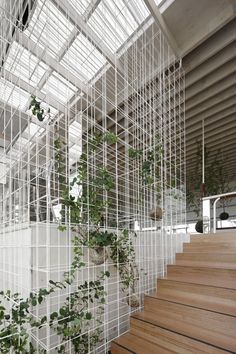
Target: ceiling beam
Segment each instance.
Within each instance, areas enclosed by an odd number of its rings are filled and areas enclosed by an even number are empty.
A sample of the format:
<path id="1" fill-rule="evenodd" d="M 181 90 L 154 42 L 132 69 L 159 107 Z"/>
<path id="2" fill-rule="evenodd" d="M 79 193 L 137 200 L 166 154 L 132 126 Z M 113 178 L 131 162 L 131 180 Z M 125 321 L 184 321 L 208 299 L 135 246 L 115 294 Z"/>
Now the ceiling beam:
<path id="1" fill-rule="evenodd" d="M 218 151 L 220 150 L 224 155 L 224 152 L 231 151 L 231 152 L 235 150 L 235 145 L 233 140 L 232 140 L 224 147 L 219 148 L 218 146 L 210 145 L 212 146 L 208 145 L 207 146 L 210 150 L 211 151 Z M 194 163 L 196 157 L 197 149 L 193 150 L 192 150 L 190 154 L 186 157 L 186 164 L 189 165 L 190 163 Z M 234 154 L 233 154 L 234 156 L 236 155 Z"/>
<path id="2" fill-rule="evenodd" d="M 206 101 L 207 99 L 211 98 L 227 89 L 232 86 L 235 85 L 236 81 L 236 72 L 235 72 L 213 85 L 208 89 L 202 91 L 192 98 L 191 98 L 185 102 L 185 110 L 186 112 L 199 105 Z"/>
<path id="3" fill-rule="evenodd" d="M 235 116 L 236 112 L 236 102 L 235 105 L 231 107 L 227 108 L 221 112 L 220 112 L 217 114 L 213 115 L 205 120 L 205 128 L 207 128 L 209 126 L 214 125 L 214 123 L 227 117 L 234 114 Z M 186 129 L 186 135 L 199 129 L 201 130 L 202 128 L 202 120 L 199 120 L 193 124 L 189 124 Z"/>
<path id="4" fill-rule="evenodd" d="M 232 114 L 222 119 L 216 121 L 212 124 L 207 126 L 205 126 L 205 139 L 212 135 L 215 135 L 216 131 L 222 131 L 223 128 L 227 128 L 227 126 L 230 130 L 230 123 L 232 123 L 234 122 L 236 126 L 236 114 Z M 202 134 L 202 130 L 199 126 L 199 129 L 191 132 L 188 131 L 188 133 L 186 136 L 186 142 L 190 141 L 195 138 L 200 137 L 201 139 Z M 210 134 L 213 132 L 214 132 L 214 134 Z M 224 138 L 227 138 L 227 134 L 226 137 Z"/>
<path id="5" fill-rule="evenodd" d="M 236 155 L 236 150 L 234 151 L 233 151 L 229 149 L 228 152 L 226 150 L 224 156 L 223 154 L 221 159 L 222 163 L 222 166 L 225 174 L 229 174 L 229 172 L 236 174 L 236 170 L 234 164 L 234 160 L 232 154 Z M 187 164 L 186 166 L 187 174 L 190 175 L 191 175 L 191 173 L 195 172 L 196 166 L 197 165 L 191 164 Z M 214 162 L 214 157 L 211 158 L 213 159 L 209 159 L 208 162 L 209 165 Z"/>
<path id="6" fill-rule="evenodd" d="M 233 159 L 236 153 L 236 151 L 235 146 L 229 144 L 224 150 L 220 149 L 216 149 L 212 151 L 212 156 L 208 156 L 210 157 L 207 159 L 208 164 L 209 163 L 215 159 L 217 153 L 218 157 L 223 159 L 224 164 L 227 164 L 229 160 L 229 159 L 233 160 Z M 186 163 L 189 168 L 190 167 L 196 166 L 196 161 L 193 157 L 186 160 Z M 236 173 L 236 168 L 235 171 Z"/>
<path id="7" fill-rule="evenodd" d="M 219 103 L 209 109 L 205 111 L 200 114 L 196 115 L 193 117 L 189 115 L 186 114 L 186 127 L 194 122 L 202 121 L 202 120 L 212 116 L 220 112 L 221 112 L 227 108 L 234 106 L 236 101 L 236 92 L 234 96 Z"/>
<path id="8" fill-rule="evenodd" d="M 234 164 L 234 158 L 232 155 L 232 153 L 236 154 L 236 150 L 234 150 L 232 151 L 229 147 L 228 151 L 225 151 L 221 158 L 222 164 L 223 167 L 227 174 L 228 174 L 229 170 L 230 170 L 236 174 L 236 170 Z M 189 174 L 195 170 L 196 165 L 193 163 L 191 164 L 187 164 L 187 170 Z M 215 160 L 215 156 L 213 155 L 211 159 L 209 157 L 208 164 L 210 164 Z"/>
<path id="9" fill-rule="evenodd" d="M 225 78 L 226 77 L 236 72 L 236 58 L 229 62 L 221 66 L 221 67 L 207 75 L 188 88 L 188 90 L 186 90 L 186 100 L 196 95 L 200 92 L 206 89 Z"/>
<path id="10" fill-rule="evenodd" d="M 194 107 L 199 105 L 203 102 L 217 94 L 234 85 L 235 85 L 236 81 L 236 68 L 232 67 L 227 70 L 225 70 L 221 72 L 221 76 L 217 79 L 215 83 L 211 82 L 211 86 L 204 89 L 199 89 L 199 92 L 195 92 L 192 88 L 191 86 L 186 89 L 185 104 L 185 110 L 186 112 Z M 173 102 L 173 107 L 177 107 L 178 103 L 178 100 L 175 100 L 175 105 Z M 212 82 L 215 78 L 215 74 L 214 73 L 212 76 Z M 201 81 L 203 86 L 204 82 L 204 78 L 202 78 Z M 188 75 L 192 74 L 190 73 L 186 75 L 186 80 L 188 76 Z M 236 53 L 234 53 L 234 58 L 236 55 Z M 194 85 L 193 83 L 193 87 L 194 89 Z"/>
<path id="11" fill-rule="evenodd" d="M 145 3 L 147 7 L 152 15 L 158 26 L 161 30 L 164 35 L 164 36 L 167 41 L 167 42 L 178 60 L 181 56 L 180 50 L 176 41 L 173 35 L 170 31 L 162 15 L 161 14 L 159 9 L 154 0 L 144 0 Z"/>
<path id="12" fill-rule="evenodd" d="M 227 126 L 223 127 L 220 131 L 216 131 L 212 133 L 205 137 L 205 145 L 207 145 L 212 142 L 216 142 L 220 146 L 219 141 L 222 141 L 222 144 L 225 140 L 226 142 L 229 137 L 229 139 L 231 138 L 231 134 L 226 134 L 227 130 L 229 133 L 229 131 L 233 132 L 235 138 L 236 125 L 236 121 L 235 121 L 233 122 Z M 187 150 L 189 150 L 191 146 L 195 146 L 196 142 L 197 141 L 192 141 L 194 142 L 186 142 L 186 146 Z"/>
<path id="13" fill-rule="evenodd" d="M 230 61 L 236 57 L 236 41 L 235 41 L 231 43 L 226 47 L 216 54 L 194 69 L 186 75 L 185 86 L 186 88 L 192 85 L 201 79 L 204 78 L 212 72 L 216 70 L 223 65 Z"/>
<path id="14" fill-rule="evenodd" d="M 202 114 L 206 111 L 209 111 L 210 108 L 214 107 L 220 102 L 222 102 L 236 95 L 236 83 L 235 81 L 235 85 L 231 87 L 230 87 L 219 94 L 216 95 L 201 103 L 200 105 L 196 106 L 190 110 L 189 109 L 186 113 L 186 120 L 194 117 L 195 116 L 199 116 L 197 115 Z"/>
<path id="15" fill-rule="evenodd" d="M 186 74 L 211 57 L 217 53 L 235 40 L 236 40 L 236 19 L 234 19 L 217 32 L 191 52 L 183 58 L 183 67 L 186 73 Z"/>
<path id="16" fill-rule="evenodd" d="M 235 147 L 235 134 L 230 134 L 228 137 L 229 140 L 225 141 L 224 144 L 219 146 L 218 142 L 214 140 L 213 142 L 206 144 L 206 145 L 210 150 L 213 149 L 217 150 L 220 149 L 223 151 L 229 147 L 230 147 L 232 151 Z M 186 161 L 193 160 L 196 155 L 197 149 L 197 145 L 195 142 L 195 147 L 190 150 L 187 150 L 186 157 Z"/>

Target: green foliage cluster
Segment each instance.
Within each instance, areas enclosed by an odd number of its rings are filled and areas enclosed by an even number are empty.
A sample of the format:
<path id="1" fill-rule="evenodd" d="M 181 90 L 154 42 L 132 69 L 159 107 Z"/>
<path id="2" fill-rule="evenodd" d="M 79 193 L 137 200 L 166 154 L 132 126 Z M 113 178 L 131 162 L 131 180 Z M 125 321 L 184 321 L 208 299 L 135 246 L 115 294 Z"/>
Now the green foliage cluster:
<path id="1" fill-rule="evenodd" d="M 143 185 L 147 185 L 149 186 L 153 185 L 156 175 L 156 177 L 160 176 L 160 166 L 162 158 L 164 152 L 162 144 L 158 135 L 154 138 L 153 144 L 153 148 L 145 152 L 141 150 L 130 147 L 128 151 L 130 159 L 141 159 L 142 161 L 142 165 L 140 173 Z"/>
<path id="2" fill-rule="evenodd" d="M 129 231 L 125 229 L 119 237 L 114 238 L 111 247 L 111 259 L 113 260 L 115 267 L 117 267 L 122 280 L 123 290 L 128 290 L 130 295 L 135 293 L 135 286 L 139 278 L 138 270 L 135 261 L 135 250 L 133 244 L 130 240 L 131 235 L 130 235 Z M 137 235 L 134 233 L 134 238 Z"/>
<path id="3" fill-rule="evenodd" d="M 41 102 L 39 101 L 37 101 L 36 96 L 31 96 L 31 100 L 30 104 L 29 109 L 32 109 L 32 114 L 37 117 L 37 118 L 39 121 L 43 121 L 46 117 L 50 118 L 50 108 L 48 108 L 46 112 L 41 106 Z"/>

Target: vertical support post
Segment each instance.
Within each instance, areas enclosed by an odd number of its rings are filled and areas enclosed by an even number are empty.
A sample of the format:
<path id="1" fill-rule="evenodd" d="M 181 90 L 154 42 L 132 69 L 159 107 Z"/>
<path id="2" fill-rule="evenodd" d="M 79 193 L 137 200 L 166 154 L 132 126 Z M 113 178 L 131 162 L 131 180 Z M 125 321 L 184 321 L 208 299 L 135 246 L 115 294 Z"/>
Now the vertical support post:
<path id="1" fill-rule="evenodd" d="M 204 126 L 204 118 L 202 121 L 202 183 L 204 186 L 205 182 L 205 155 L 204 151 L 205 139 L 204 133 L 205 135 Z"/>
<path id="2" fill-rule="evenodd" d="M 217 202 L 221 199 L 219 197 L 214 201 L 213 206 L 213 233 L 216 233 L 216 206 Z"/>

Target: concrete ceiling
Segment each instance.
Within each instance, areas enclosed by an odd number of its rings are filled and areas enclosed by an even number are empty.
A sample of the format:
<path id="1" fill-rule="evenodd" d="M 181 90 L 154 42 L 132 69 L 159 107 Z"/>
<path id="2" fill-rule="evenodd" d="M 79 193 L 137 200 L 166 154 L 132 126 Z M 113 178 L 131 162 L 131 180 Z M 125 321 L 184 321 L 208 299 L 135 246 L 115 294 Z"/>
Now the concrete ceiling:
<path id="1" fill-rule="evenodd" d="M 205 143 L 212 152 L 216 152 L 220 149 L 225 164 L 225 168 L 231 180 L 236 180 L 236 76 L 236 18 L 222 28 L 183 58 L 183 66 L 186 72 L 186 145 L 187 173 L 191 171 L 194 165 L 194 159 L 196 151 L 196 140 L 201 141 L 202 127 L 202 121 L 204 118 L 205 132 Z"/>
<path id="2" fill-rule="evenodd" d="M 212 153 L 216 152 L 220 149 L 228 175 L 231 180 L 236 180 L 236 17 L 236 0 L 174 0 L 165 10 L 162 14 L 166 27 L 172 35 L 181 57 L 186 76 L 186 157 L 187 177 L 193 172 L 197 147 L 196 140 L 201 141 L 203 118 L 205 123 L 205 142 Z"/>

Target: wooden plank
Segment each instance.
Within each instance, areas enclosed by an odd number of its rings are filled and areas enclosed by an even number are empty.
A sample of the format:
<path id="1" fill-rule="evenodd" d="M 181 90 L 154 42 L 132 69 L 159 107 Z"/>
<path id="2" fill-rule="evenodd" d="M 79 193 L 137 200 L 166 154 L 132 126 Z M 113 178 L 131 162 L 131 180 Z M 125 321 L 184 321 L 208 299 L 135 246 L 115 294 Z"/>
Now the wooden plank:
<path id="1" fill-rule="evenodd" d="M 207 236 L 199 235 L 191 235 L 190 237 L 190 241 L 193 242 L 236 242 L 236 232 L 232 233 L 226 232 L 224 233 L 208 234 Z"/>
<path id="2" fill-rule="evenodd" d="M 127 349 L 119 345 L 115 342 L 113 341 L 111 344 L 111 353 L 114 354 L 128 354 L 133 353 L 131 352 Z"/>
<path id="3" fill-rule="evenodd" d="M 180 265 L 204 267 L 220 268 L 231 269 L 236 269 L 236 254 L 221 254 L 201 253 L 177 253 L 176 256 L 176 265 Z"/>
<path id="4" fill-rule="evenodd" d="M 114 343 L 117 344 L 128 351 L 128 353 L 139 354 L 149 354 L 153 353 L 158 354 L 172 354 L 176 353 L 171 350 L 154 344 L 146 340 L 136 336 L 130 333 L 128 333 L 114 340 Z M 123 353 L 127 353 L 125 352 L 120 352 Z"/>
<path id="5" fill-rule="evenodd" d="M 152 323 L 169 330 L 171 330 L 183 335 L 208 343 L 221 349 L 236 352 L 236 337 L 235 333 L 236 325 L 236 317 L 226 315 L 188 306 L 167 301 L 161 300 L 146 296 L 144 307 L 145 311 L 133 316 L 141 316 L 142 319 L 147 314 L 150 318 Z"/>
<path id="6" fill-rule="evenodd" d="M 192 306 L 205 309 L 222 313 L 236 316 L 236 290 L 204 285 L 187 283 L 183 282 L 170 280 L 166 279 L 158 279 L 157 284 L 157 292 L 151 295 L 160 299 L 167 300 Z"/>
<path id="7" fill-rule="evenodd" d="M 175 353 L 182 354 L 198 354 L 202 353 L 207 354 L 219 354 L 228 353 L 223 350 L 219 349 L 207 344 L 200 342 L 196 340 L 165 329 L 144 321 L 141 321 L 135 318 L 131 318 L 131 332 L 137 336 L 145 339 L 156 344 L 161 344 L 164 348 L 172 349 Z"/>
<path id="8" fill-rule="evenodd" d="M 209 268 L 199 267 L 181 266 L 173 265 L 167 265 L 167 280 L 173 280 L 200 284 L 226 288 L 232 289 L 236 289 L 236 270 L 234 269 Z"/>
<path id="9" fill-rule="evenodd" d="M 194 252 L 209 253 L 213 253 L 220 254 L 218 253 L 231 254 L 236 254 L 236 242 L 203 242 L 205 243 L 199 242 L 193 242 L 191 243 L 184 243 L 183 246 L 183 252 Z"/>

